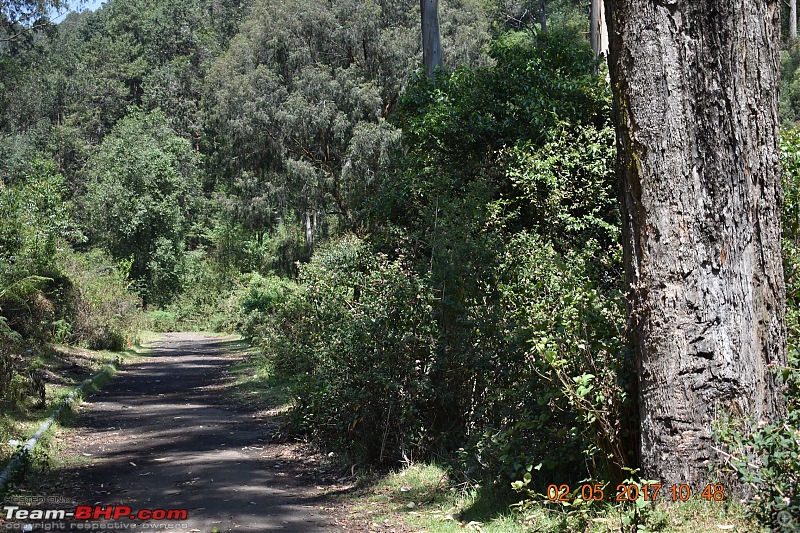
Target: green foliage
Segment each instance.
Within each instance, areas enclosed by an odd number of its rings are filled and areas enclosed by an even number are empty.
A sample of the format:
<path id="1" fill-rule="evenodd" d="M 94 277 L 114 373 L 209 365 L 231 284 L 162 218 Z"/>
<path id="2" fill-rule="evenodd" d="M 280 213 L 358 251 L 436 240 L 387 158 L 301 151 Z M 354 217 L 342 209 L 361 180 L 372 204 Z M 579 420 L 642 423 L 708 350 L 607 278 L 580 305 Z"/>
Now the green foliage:
<path id="1" fill-rule="evenodd" d="M 332 448 L 374 463 L 389 463 L 427 453 L 433 445 L 431 428 L 448 424 L 433 392 L 432 381 L 437 373 L 435 324 L 432 317 L 432 294 L 423 277 L 413 272 L 402 258 L 390 260 L 384 255 L 372 253 L 362 240 L 346 236 L 319 248 L 311 262 L 301 268 L 301 291 L 280 309 L 272 326 L 283 341 L 268 344 L 268 352 L 279 372 L 303 373 L 292 413 L 295 424 Z"/>
<path id="2" fill-rule="evenodd" d="M 84 256 L 72 252 L 66 239 L 81 240 L 82 236 L 75 230 L 70 216 L 71 203 L 65 200 L 64 179 L 51 163 L 35 159 L 16 185 L 8 186 L 0 183 L 0 392 L 0 401 L 19 401 L 27 395 L 43 398 L 43 383 L 31 355 L 35 346 L 48 341 L 81 343 L 94 348 L 124 349 L 127 333 L 136 327 L 137 300 L 127 292 L 128 283 L 116 267 L 98 254 Z"/>
<path id="3" fill-rule="evenodd" d="M 602 79 L 591 74 L 594 64 L 591 48 L 576 43 L 566 35 L 555 33 L 510 32 L 490 44 L 489 55 L 494 61 L 491 66 L 458 69 L 451 74 L 437 77 L 435 81 L 421 75 L 412 79 L 394 120 L 401 127 L 415 158 L 426 164 L 426 175 L 437 171 L 451 175 L 484 171 L 499 149 L 522 142 L 538 145 L 545 141 L 549 132 L 560 123 L 606 125 L 611 117 L 609 91 Z"/>
<path id="4" fill-rule="evenodd" d="M 71 13 L 58 25 L 48 25 L 46 33 L 40 31 L 23 46 L 18 42 L 3 43 L 0 52 L 0 160 L 0 173 L 7 171 L 10 176 L 19 176 L 21 168 L 37 153 L 48 154 L 65 176 L 70 195 L 79 195 L 84 191 L 86 175 L 80 172 L 94 149 L 134 104 L 150 111 L 161 107 L 174 131 L 199 147 L 203 135 L 200 103 L 203 81 L 209 66 L 235 33 L 244 11 L 242 2 L 231 0 L 116 0 L 93 12 Z M 47 6 L 59 2 L 42 2 Z"/>
<path id="5" fill-rule="evenodd" d="M 237 329 L 247 338 L 254 339 L 260 336 L 262 325 L 287 302 L 298 289 L 294 283 L 286 279 L 274 275 L 264 276 L 257 273 L 242 275 L 240 282 L 241 286 L 235 294 L 235 299 L 238 305 L 238 312 L 239 322 Z"/>
<path id="6" fill-rule="evenodd" d="M 511 207 L 518 209 L 527 227 L 542 235 L 549 234 L 555 248 L 561 253 L 580 249 L 593 240 L 606 247 L 619 242 L 620 222 L 614 181 L 613 158 L 614 131 L 609 125 L 601 129 L 590 126 L 577 128 L 567 123 L 561 123 L 550 131 L 551 138 L 539 147 L 529 144 L 508 149 L 503 154 L 506 158 L 507 175 L 513 186 L 513 196 L 497 207 L 508 212 Z M 608 261 L 599 270 L 608 270 Z M 622 272 L 615 272 L 617 280 Z"/>
<path id="7" fill-rule="evenodd" d="M 455 73 L 432 80 L 415 79 L 401 104 L 398 119 L 409 147 L 408 170 L 386 187 L 377 210 L 429 245 L 431 282 L 441 296 L 435 315 L 443 332 L 440 343 L 454 354 L 448 358 L 448 390 L 462 398 L 450 418 L 463 421 L 477 465 L 487 476 L 518 479 L 526 465 L 542 463 L 552 475 L 579 480 L 589 472 L 605 479 L 620 479 L 636 444 L 628 388 L 632 374 L 622 341 L 621 255 L 619 245 L 619 218 L 612 165 L 615 158 L 609 113 L 609 92 L 602 79 L 591 75 L 594 65 L 590 50 L 563 34 L 505 33 L 490 47 L 494 65 Z"/>
<path id="8" fill-rule="evenodd" d="M 15 186 L 0 186 L 0 266 L 0 316 L 4 316 L 6 325 L 25 336 L 46 337 L 50 324 L 55 317 L 52 301 L 48 298 L 58 283 L 52 278 L 57 278 L 56 255 L 57 247 L 67 237 L 80 237 L 73 231 L 69 213 L 71 205 L 63 200 L 63 177 L 55 172 L 53 165 L 37 160 L 31 164 L 22 184 Z"/>
<path id="9" fill-rule="evenodd" d="M 589 245 L 583 251 L 562 256 L 542 237 L 521 232 L 510 241 L 498 266 L 496 307 L 484 313 L 482 328 L 477 337 L 479 352 L 489 360 L 484 362 L 483 373 L 492 377 L 484 384 L 486 396 L 476 401 L 486 412 L 488 427 L 476 445 L 481 454 L 481 462 L 488 472 L 503 472 L 506 479 L 520 479 L 527 464 L 542 464 L 546 472 L 561 479 L 580 479 L 588 473 L 610 481 L 621 481 L 625 466 L 634 459 L 628 455 L 636 447 L 630 414 L 630 396 L 625 387 L 633 376 L 622 341 L 624 318 L 621 295 L 614 291 L 603 292 L 590 278 L 597 257 L 606 254 L 609 265 L 617 266 L 621 259 L 618 249 L 603 250 Z M 589 467 L 589 473 L 582 470 L 584 461 Z M 552 449 L 559 449 L 558 457 L 552 456 Z M 498 347 L 497 338 L 505 340 Z"/>
<path id="10" fill-rule="evenodd" d="M 788 48 L 781 51 L 781 58 L 780 97 L 779 104 L 780 118 L 782 123 L 785 128 L 790 128 L 795 126 L 800 120 L 800 44 L 796 43 L 792 43 Z"/>
<path id="11" fill-rule="evenodd" d="M 69 203 L 64 201 L 64 178 L 55 171 L 54 165 L 43 160 L 35 160 L 30 165 L 20 185 L 14 186 L 0 185 L 0 219 L 2 223 L 0 229 L 0 279 L 15 280 L 33 274 L 45 274 L 53 272 L 56 246 L 61 239 L 76 235 L 72 231 Z"/>
<path id="12" fill-rule="evenodd" d="M 0 6 L 0 53 L 0 59 L 7 54 L 15 54 L 20 49 L 30 45 L 38 34 L 44 30 L 48 30 L 52 28 L 49 18 L 51 14 L 67 6 L 67 2 L 60 0 L 5 0 Z"/>
<path id="13" fill-rule="evenodd" d="M 800 495 L 797 491 L 800 486 L 800 358 L 795 344 L 799 331 L 795 329 L 787 366 L 772 368 L 786 389 L 788 415 L 783 419 L 771 421 L 761 420 L 755 421 L 723 420 L 716 427 L 717 438 L 727 445 L 730 452 L 729 463 L 739 475 L 742 481 L 754 489 L 748 503 L 748 510 L 763 523 L 772 525 L 777 528 L 800 523 Z M 797 311 L 791 313 L 790 320 L 795 328 L 798 326 Z"/>
<path id="14" fill-rule="evenodd" d="M 259 235 L 287 222 L 302 221 L 307 212 L 320 217 L 316 237 L 324 237 L 333 224 L 353 231 L 364 224 L 364 205 L 375 193 L 400 135 L 385 119 L 395 107 L 408 74 L 420 60 L 418 6 L 395 0 L 379 0 L 359 3 L 337 1 L 319 4 L 279 1 L 256 4 L 226 54 L 216 61 L 206 82 L 204 99 L 212 165 L 232 204 L 231 214 L 253 235 Z M 479 3 L 471 0 L 442 1 L 442 27 L 444 46 L 450 45 L 449 64 L 480 61 L 486 23 Z"/>
<path id="15" fill-rule="evenodd" d="M 199 157 L 186 140 L 176 135 L 161 112 L 144 113 L 134 108 L 127 117 L 117 124 L 90 160 L 87 169 L 89 184 L 85 199 L 84 214 L 87 220 L 87 230 L 94 241 L 103 244 L 117 261 L 132 258 L 131 275 L 146 303 L 164 304 L 181 289 L 181 275 L 185 235 L 198 189 L 197 177 Z"/>
<path id="16" fill-rule="evenodd" d="M 443 452 L 458 455 L 462 467 L 507 482 L 521 476 L 527 464 L 542 464 L 550 476 L 578 480 L 590 474 L 620 481 L 636 442 L 630 411 L 630 362 L 623 344 L 623 318 L 620 279 L 619 217 L 615 202 L 613 137 L 609 128 L 609 96 L 601 79 L 592 76 L 592 54 L 563 35 L 507 34 L 491 46 L 494 65 L 473 69 L 461 69 L 436 79 L 414 78 L 393 119 L 402 129 L 406 154 L 383 179 L 369 211 L 371 239 L 340 238 L 317 250 L 309 264 L 300 268 L 301 290 L 288 300 L 261 331 L 264 351 L 280 372 L 301 376 L 301 388 L 293 409 L 294 427 L 312 435 L 324 446 L 344 451 L 356 460 L 390 462 L 405 457 L 422 458 Z"/>
<path id="17" fill-rule="evenodd" d="M 143 325 L 139 299 L 129 291 L 131 282 L 128 276 L 130 263 L 117 264 L 105 253 L 100 250 L 93 250 L 87 253 L 76 253 L 67 247 L 58 254 L 59 269 L 66 280 L 61 305 L 66 311 L 60 324 L 55 324 L 54 340 L 82 345 L 95 350 L 121 351 L 129 347 L 132 338 Z"/>
<path id="18" fill-rule="evenodd" d="M 176 315 L 174 312 L 156 309 L 147 313 L 148 327 L 151 330 L 157 332 L 169 332 L 176 331 L 179 329 L 177 325 L 178 323 Z"/>
<path id="19" fill-rule="evenodd" d="M 585 35 L 589 33 L 589 24 L 590 0 L 548 0 L 544 3 L 540 0 L 486 0 L 490 16 L 493 21 L 492 28 L 497 34 L 512 30 L 519 30 L 527 28 L 541 28 L 542 15 L 546 14 L 546 26 L 549 31 L 555 30 L 565 32 L 574 37 Z"/>
<path id="20" fill-rule="evenodd" d="M 787 301 L 791 310 L 795 309 L 800 303 L 800 129 L 794 128 L 781 130 L 781 161 L 783 172 L 783 183 L 784 201 L 781 220 L 783 232 L 782 238 L 784 271 L 786 279 Z"/>
<path id="21" fill-rule="evenodd" d="M 218 263 L 201 248 L 184 254 L 181 274 L 182 292 L 172 297 L 168 303 L 159 310 L 148 313 L 151 323 L 151 328 L 155 331 L 232 331 L 236 318 L 236 311 L 231 292 L 235 289 L 238 272 Z"/>

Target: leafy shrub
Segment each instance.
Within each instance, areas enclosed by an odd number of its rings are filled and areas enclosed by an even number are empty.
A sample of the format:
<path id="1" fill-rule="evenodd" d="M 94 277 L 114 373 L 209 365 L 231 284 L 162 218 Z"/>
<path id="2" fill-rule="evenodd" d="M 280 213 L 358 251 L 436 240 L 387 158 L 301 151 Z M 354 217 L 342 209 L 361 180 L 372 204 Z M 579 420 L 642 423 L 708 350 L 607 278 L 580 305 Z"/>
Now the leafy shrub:
<path id="1" fill-rule="evenodd" d="M 493 310 L 475 310 L 483 315 L 475 341 L 481 356 L 478 376 L 488 376 L 477 381 L 486 392 L 474 402 L 481 407 L 482 417 L 472 422 L 485 428 L 474 441 L 480 464 L 487 473 L 501 474 L 504 480 L 520 479 L 529 465 L 539 465 L 550 479 L 557 474 L 560 479 L 579 479 L 591 474 L 601 479 L 622 481 L 625 468 L 634 459 L 628 453 L 635 448 L 635 437 L 629 415 L 630 395 L 623 385 L 632 377 L 621 335 L 624 322 L 621 294 L 600 291 L 588 276 L 602 250 L 588 246 L 585 251 L 562 256 L 544 239 L 534 234 L 520 233 L 508 243 L 496 271 L 497 291 Z M 619 251 L 611 248 L 608 262 L 619 262 Z"/>
<path id="2" fill-rule="evenodd" d="M 152 331 L 159 332 L 169 332 L 176 331 L 178 322 L 175 313 L 163 310 L 154 310 L 147 313 L 147 317 L 149 322 L 149 327 Z"/>
<path id="3" fill-rule="evenodd" d="M 118 122 L 90 159 L 86 168 L 88 179 L 87 192 L 83 199 L 88 232 L 96 242 L 106 247 L 116 260 L 132 260 L 130 274 L 145 303 L 165 304 L 180 290 L 181 272 L 187 221 L 197 196 L 199 157 L 189 142 L 173 131 L 165 114 L 159 110 L 145 114 L 136 108 L 131 108 L 129 115 Z"/>
<path id="4" fill-rule="evenodd" d="M 800 304 L 800 127 L 782 130 L 780 144 L 783 175 L 783 181 L 784 203 L 782 209 L 782 244 L 784 269 L 786 281 L 787 303 L 790 309 L 796 309 Z"/>
<path id="5" fill-rule="evenodd" d="M 372 253 L 360 239 L 346 236 L 319 248 L 311 262 L 301 267 L 301 289 L 277 315 L 278 336 L 285 342 L 267 344 L 267 349 L 278 370 L 296 372 L 304 371 L 292 411 L 295 427 L 310 434 L 326 446 L 343 451 L 352 457 L 376 463 L 391 463 L 405 456 L 417 456 L 427 453 L 431 445 L 429 428 L 436 427 L 432 420 L 437 417 L 436 400 L 432 393 L 431 377 L 436 367 L 436 330 L 433 318 L 432 293 L 424 278 L 411 270 L 403 259 L 390 260 L 384 255 Z"/>
<path id="6" fill-rule="evenodd" d="M 790 48 L 781 51 L 780 103 L 780 118 L 783 124 L 787 126 L 794 127 L 800 118 L 800 45 L 794 43 Z"/>
<path id="7" fill-rule="evenodd" d="M 297 292 L 292 294 L 264 323 L 256 326 L 260 347 L 276 374 L 282 377 L 302 376 L 307 374 L 313 370 L 317 361 L 316 350 L 318 344 L 317 331 L 313 326 L 316 322 L 314 314 L 315 311 L 304 287 L 300 286 Z M 248 328 L 246 321 L 242 327 Z"/>
<path id="8" fill-rule="evenodd" d="M 747 503 L 749 511 L 763 523 L 781 527 L 789 523 L 800 526 L 800 437 L 800 358 L 796 347 L 791 347 L 788 366 L 774 368 L 786 388 L 788 414 L 785 418 L 773 421 L 731 421 L 727 424 L 717 424 L 717 438 L 726 443 L 730 452 L 729 463 L 738 473 L 742 481 L 751 487 L 752 494 Z M 792 319 L 797 326 L 797 315 Z"/>
<path id="9" fill-rule="evenodd" d="M 58 255 L 59 267 L 68 283 L 65 288 L 66 296 L 63 306 L 67 311 L 61 327 L 67 329 L 70 333 L 66 340 L 83 345 L 91 349 L 105 349 L 119 351 L 125 349 L 130 339 L 142 326 L 141 306 L 138 297 L 129 291 L 130 282 L 127 278 L 127 273 L 130 267 L 129 263 L 117 264 L 106 254 L 100 250 L 94 250 L 87 253 L 76 253 L 65 247 Z"/>
<path id="10" fill-rule="evenodd" d="M 238 273 L 220 264 L 204 250 L 200 249 L 185 254 L 182 260 L 183 266 L 180 284 L 183 290 L 174 296 L 171 301 L 159 310 L 149 313 L 152 325 L 158 331 L 176 331 L 180 330 L 201 331 L 233 331 L 237 318 L 237 310 L 233 293 L 237 287 Z"/>
<path id="11" fill-rule="evenodd" d="M 631 394 L 635 376 L 629 351 L 624 344 L 624 313 L 621 289 L 622 253 L 618 242 L 620 230 L 613 165 L 613 131 L 609 128 L 561 123 L 546 135 L 547 141 L 540 145 L 526 143 L 503 150 L 501 161 L 512 186 L 502 199 L 490 204 L 490 225 L 500 228 L 529 228 L 503 237 L 504 244 L 487 290 L 494 290 L 493 309 L 474 305 L 473 320 L 482 325 L 477 338 L 483 358 L 490 354 L 499 362 L 490 364 L 494 385 L 478 403 L 484 405 L 486 430 L 475 443 L 486 471 L 502 472 L 505 479 L 519 480 L 527 466 L 540 464 L 551 477 L 556 466 L 562 479 L 592 475 L 599 479 L 622 482 L 626 468 L 635 462 L 636 436 Z M 562 450 L 557 459 L 552 456 L 552 449 Z"/>
<path id="12" fill-rule="evenodd" d="M 235 298 L 238 304 L 239 323 L 237 329 L 247 338 L 253 339 L 259 336 L 263 326 L 278 307 L 286 302 L 297 288 L 293 282 L 273 275 L 263 276 L 257 273 L 244 274 L 240 280 L 241 288 L 237 291 Z"/>
<path id="13" fill-rule="evenodd" d="M 506 175 L 514 188 L 508 197 L 513 200 L 526 229 L 547 237 L 557 252 L 564 254 L 591 246 L 592 241 L 606 249 L 619 242 L 620 221 L 613 163 L 615 157 L 613 128 L 609 126 L 599 129 L 591 125 L 581 127 L 562 122 L 549 132 L 547 141 L 539 146 L 528 143 L 506 149 L 503 153 Z M 612 270 L 607 253 L 606 258 L 595 270 L 593 278 L 597 279 L 601 271 L 614 277 L 605 284 L 616 285 L 620 280 L 619 260 Z"/>
<path id="14" fill-rule="evenodd" d="M 610 122 L 610 91 L 603 78 L 592 75 L 595 64 L 591 48 L 561 33 L 506 32 L 490 44 L 489 54 L 494 60 L 491 66 L 476 68 L 462 68 L 434 80 L 422 75 L 412 79 L 393 119 L 403 130 L 404 141 L 410 150 L 409 162 L 417 172 L 416 187 L 447 186 L 457 187 L 466 180 L 490 177 L 501 168 L 493 164 L 502 148 L 528 143 L 539 147 L 548 140 L 548 134 L 561 123 L 602 127 Z"/>
<path id="15" fill-rule="evenodd" d="M 183 278 L 181 282 L 183 289 L 170 303 L 159 310 L 149 313 L 153 327 L 166 331 L 185 330 L 230 332 L 236 330 L 249 339 L 259 338 L 269 315 L 274 312 L 276 307 L 283 303 L 295 289 L 295 284 L 290 280 L 271 274 L 264 275 L 254 272 L 242 274 L 227 261 L 199 249 L 186 254 L 184 260 Z"/>
<path id="16" fill-rule="evenodd" d="M 7 325 L 24 336 L 45 340 L 50 330 L 49 325 L 55 317 L 51 293 L 58 287 L 54 279 L 59 275 L 56 263 L 56 249 L 65 237 L 75 237 L 69 215 L 70 204 L 63 200 L 64 180 L 51 163 L 35 160 L 30 166 L 21 185 L 10 187 L 0 185 L 0 316 L 5 317 Z"/>
<path id="17" fill-rule="evenodd" d="M 8 187 L 0 180 L 0 402 L 21 400 L 28 394 L 43 398 L 43 385 L 33 366 L 30 346 L 48 340 L 58 313 L 54 300 L 62 284 L 56 264 L 56 250 L 66 236 L 73 236 L 69 214 L 70 204 L 64 201 L 64 178 L 56 172 L 53 164 L 35 158 L 28 166 L 17 184 Z"/>
<path id="18" fill-rule="evenodd" d="M 542 464 L 552 477 L 577 480 L 589 475 L 621 481 L 636 445 L 629 386 L 632 375 L 624 341 L 618 215 L 613 167 L 614 156 L 607 84 L 593 75 L 592 53 L 558 35 L 507 34 L 492 45 L 493 66 L 413 80 L 393 119 L 402 128 L 407 152 L 373 203 L 374 230 L 369 242 L 349 236 L 317 249 L 310 263 L 300 268 L 301 291 L 284 304 L 264 329 L 264 349 L 279 370 L 303 376 L 293 413 L 295 425 L 318 438 L 321 445 L 345 450 L 360 460 L 387 462 L 413 454 L 414 458 L 453 452 L 465 466 L 493 481 L 518 479 L 529 465 Z"/>
<path id="19" fill-rule="evenodd" d="M 44 383 L 32 355 L 39 345 L 49 342 L 76 342 L 91 348 L 122 350 L 125 346 L 128 334 L 137 329 L 138 299 L 128 292 L 127 276 L 107 257 L 98 252 L 79 254 L 72 251 L 65 239 L 80 240 L 82 236 L 74 230 L 70 216 L 71 204 L 64 200 L 65 191 L 63 177 L 57 173 L 52 163 L 34 160 L 18 185 L 11 187 L 0 185 L 0 392 L 0 401 L 18 401 L 27 396 L 34 396 L 41 405 L 44 400 Z"/>

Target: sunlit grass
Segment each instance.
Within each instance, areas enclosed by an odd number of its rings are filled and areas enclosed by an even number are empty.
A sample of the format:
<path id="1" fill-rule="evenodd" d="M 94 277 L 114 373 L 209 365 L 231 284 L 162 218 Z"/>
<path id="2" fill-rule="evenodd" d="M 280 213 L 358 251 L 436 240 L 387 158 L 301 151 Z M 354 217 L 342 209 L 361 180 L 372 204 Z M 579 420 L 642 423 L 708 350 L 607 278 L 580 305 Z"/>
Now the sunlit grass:
<path id="1" fill-rule="evenodd" d="M 415 530 L 431 533 L 451 533 L 469 531 L 492 533 L 576 533 L 629 533 L 663 532 L 668 533 L 704 533 L 730 531 L 753 533 L 769 530 L 745 518 L 745 508 L 736 501 L 707 501 L 697 496 L 686 502 L 660 502 L 649 507 L 642 513 L 635 513 L 631 504 L 613 506 L 607 503 L 589 505 L 577 512 L 541 503 L 533 503 L 520 510 L 512 510 L 513 496 L 503 487 L 488 487 L 467 483 L 457 484 L 450 479 L 445 468 L 430 464 L 415 464 L 379 478 L 362 481 L 360 489 L 345 497 L 345 502 L 357 516 L 368 516 L 374 525 L 384 527 L 403 523 Z"/>
<path id="2" fill-rule="evenodd" d="M 232 377 L 231 392 L 236 399 L 246 404 L 269 410 L 274 414 L 283 413 L 290 408 L 293 396 L 294 384 L 291 380 L 284 379 L 276 375 L 270 363 L 261 356 L 256 349 L 250 347 L 245 341 L 240 341 L 245 357 L 242 362 L 232 365 L 228 370 Z"/>
<path id="3" fill-rule="evenodd" d="M 40 371 L 45 375 L 45 407 L 37 407 L 37 399 L 30 396 L 23 397 L 14 402 L 6 402 L 2 407 L 0 418 L 0 468 L 4 467 L 12 456 L 63 403 L 72 391 L 99 372 L 113 361 L 120 361 L 123 365 L 142 360 L 146 355 L 146 348 L 133 348 L 124 352 L 96 351 L 70 346 L 55 345 L 47 347 L 34 355 Z M 112 370 L 84 389 L 81 396 L 93 393 L 105 384 L 114 375 Z M 61 419 L 68 419 L 76 404 L 72 408 L 61 412 Z M 45 440 L 40 440 L 40 447 L 45 447 Z"/>

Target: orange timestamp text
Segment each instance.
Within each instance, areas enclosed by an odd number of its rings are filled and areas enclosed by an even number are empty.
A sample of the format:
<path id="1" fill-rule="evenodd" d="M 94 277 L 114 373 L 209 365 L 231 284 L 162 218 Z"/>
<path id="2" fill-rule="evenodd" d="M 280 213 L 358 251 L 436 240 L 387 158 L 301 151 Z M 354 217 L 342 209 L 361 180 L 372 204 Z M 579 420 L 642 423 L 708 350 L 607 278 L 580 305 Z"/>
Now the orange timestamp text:
<path id="1" fill-rule="evenodd" d="M 633 502 L 638 500 L 653 501 L 661 500 L 686 501 L 695 493 L 688 484 L 674 484 L 670 486 L 655 483 L 642 485 L 630 483 L 628 484 L 618 484 L 615 491 L 609 491 L 606 484 L 583 484 L 573 492 L 567 484 L 556 485 L 552 484 L 547 487 L 547 499 L 553 502 L 567 502 L 577 499 L 585 501 L 602 501 L 608 498 L 617 502 Z M 725 501 L 725 493 L 724 486 L 720 484 L 707 484 L 700 493 L 700 497 L 709 501 Z"/>

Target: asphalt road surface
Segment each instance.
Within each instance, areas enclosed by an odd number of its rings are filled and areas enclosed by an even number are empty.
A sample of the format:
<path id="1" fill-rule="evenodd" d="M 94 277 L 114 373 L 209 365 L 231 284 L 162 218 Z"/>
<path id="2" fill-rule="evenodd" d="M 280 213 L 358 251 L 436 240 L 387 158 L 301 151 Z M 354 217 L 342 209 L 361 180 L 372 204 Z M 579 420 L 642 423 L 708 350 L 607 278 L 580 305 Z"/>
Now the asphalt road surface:
<path id="1" fill-rule="evenodd" d="M 172 333 L 150 346 L 152 353 L 145 361 L 128 366 L 85 404 L 66 443 L 67 451 L 80 460 L 57 473 L 64 480 L 60 490 L 47 491 L 61 502 L 90 507 L 92 520 L 66 520 L 67 529 L 76 531 L 79 524 L 99 530 L 222 532 L 308 532 L 343 531 L 325 511 L 301 458 L 281 456 L 271 438 L 274 428 L 253 410 L 234 401 L 225 389 L 226 369 L 235 361 L 234 340 L 191 333 Z M 45 529 L 33 520 L 34 530 Z M 30 507 L 49 508 L 53 506 L 37 504 Z"/>

